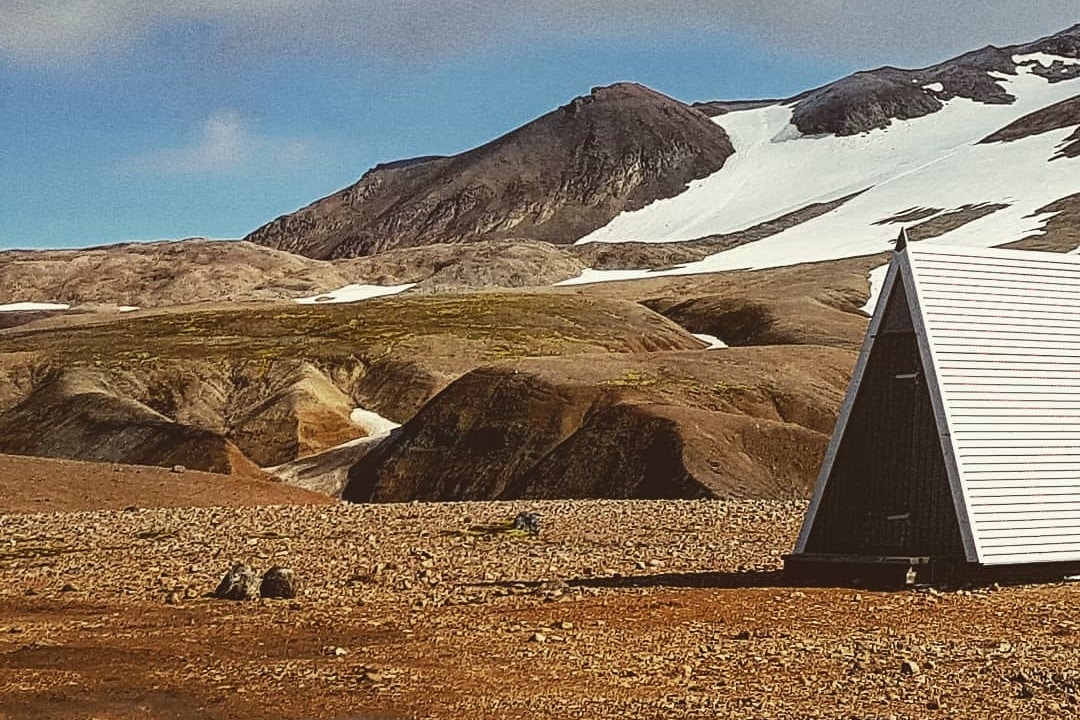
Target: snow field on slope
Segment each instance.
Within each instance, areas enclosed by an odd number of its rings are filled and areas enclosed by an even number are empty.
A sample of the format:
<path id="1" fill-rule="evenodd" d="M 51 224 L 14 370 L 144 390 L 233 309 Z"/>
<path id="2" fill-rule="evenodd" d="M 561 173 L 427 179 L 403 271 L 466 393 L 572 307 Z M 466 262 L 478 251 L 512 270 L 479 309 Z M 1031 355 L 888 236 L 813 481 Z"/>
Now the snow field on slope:
<path id="1" fill-rule="evenodd" d="M 71 306 L 69 304 L 37 302 L 18 302 L 0 305 L 0 312 L 38 311 L 49 310 L 69 310 Z"/>
<path id="2" fill-rule="evenodd" d="M 870 284 L 870 295 L 868 300 L 860 309 L 869 315 L 872 315 L 877 305 L 887 273 L 889 265 L 887 263 L 870 270 L 868 279 Z"/>
<path id="3" fill-rule="evenodd" d="M 724 349 L 730 347 L 726 343 L 715 336 L 707 334 L 691 333 L 694 337 L 708 344 L 708 347 L 703 349 L 707 350 Z"/>
<path id="4" fill-rule="evenodd" d="M 401 425 L 372 411 L 361 408 L 356 408 L 351 411 L 349 418 L 350 422 L 354 425 L 365 431 L 369 437 L 387 435 L 393 430 Z"/>
<path id="5" fill-rule="evenodd" d="M 622 215 L 578 242 L 669 242 L 740 230 L 817 202 L 828 202 L 858 191 L 866 191 L 832 211 L 763 240 L 743 245 L 687 265 L 659 272 L 588 270 L 567 284 L 781 266 L 869 254 L 890 249 L 900 226 L 875 223 L 916 207 L 937 207 L 948 211 L 967 205 L 998 203 L 1010 206 L 936 238 L 933 242 L 979 247 L 999 245 L 1040 232 L 1051 215 L 1034 216 L 1039 207 L 1080 191 L 1080 161 L 1064 159 L 1050 161 L 1073 127 L 1006 143 L 978 144 L 980 140 L 1024 115 L 1080 93 L 1080 78 L 1052 84 L 1032 73 L 1030 65 L 1019 67 L 1017 76 L 993 74 L 1018 101 L 1009 106 L 985 105 L 962 99 L 950 100 L 941 111 L 915 120 L 895 121 L 886 129 L 849 137 L 802 137 L 790 122 L 791 107 L 777 106 L 731 113 L 714 119 L 730 133 L 736 152 L 720 172 L 694 183 L 683 194 Z"/>
<path id="6" fill-rule="evenodd" d="M 330 292 L 303 298 L 299 298 L 294 301 L 299 304 L 330 304 L 355 302 L 367 299 L 397 294 L 414 287 L 415 283 L 393 286 L 387 286 L 356 284 L 351 284 Z"/>

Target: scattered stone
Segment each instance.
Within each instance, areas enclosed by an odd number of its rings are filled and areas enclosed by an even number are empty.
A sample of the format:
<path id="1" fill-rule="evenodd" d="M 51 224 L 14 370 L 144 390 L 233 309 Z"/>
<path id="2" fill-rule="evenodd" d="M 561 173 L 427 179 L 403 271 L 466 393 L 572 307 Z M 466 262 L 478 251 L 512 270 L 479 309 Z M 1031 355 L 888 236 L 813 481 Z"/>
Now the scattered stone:
<path id="1" fill-rule="evenodd" d="M 527 532 L 533 535 L 538 535 L 540 532 L 540 525 L 541 519 L 539 514 L 534 512 L 520 512 L 515 517 L 513 521 L 513 529 Z"/>
<path id="2" fill-rule="evenodd" d="M 236 600 L 250 600 L 258 597 L 258 577 L 256 571 L 251 567 L 242 563 L 236 563 L 224 576 L 214 592 L 214 596 L 221 599 Z"/>
<path id="3" fill-rule="evenodd" d="M 183 465 L 176 464 L 171 468 L 171 472 L 177 474 L 182 474 L 186 472 L 187 468 Z"/>
<path id="4" fill-rule="evenodd" d="M 264 598 L 293 599 L 299 594 L 300 584 L 295 572 L 291 569 L 278 566 L 274 566 L 267 570 L 263 577 L 259 587 L 259 595 Z"/>

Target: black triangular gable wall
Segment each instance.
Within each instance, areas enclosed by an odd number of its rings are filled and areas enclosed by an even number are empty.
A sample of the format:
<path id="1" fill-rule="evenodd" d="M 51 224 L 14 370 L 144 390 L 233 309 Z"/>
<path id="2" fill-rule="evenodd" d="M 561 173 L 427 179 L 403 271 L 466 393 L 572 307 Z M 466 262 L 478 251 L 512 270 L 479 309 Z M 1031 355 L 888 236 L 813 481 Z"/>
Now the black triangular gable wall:
<path id="1" fill-rule="evenodd" d="M 852 555 L 923 556 L 964 558 L 964 551 L 939 434 L 903 282 L 899 276 L 894 283 L 859 385 L 803 552 Z"/>

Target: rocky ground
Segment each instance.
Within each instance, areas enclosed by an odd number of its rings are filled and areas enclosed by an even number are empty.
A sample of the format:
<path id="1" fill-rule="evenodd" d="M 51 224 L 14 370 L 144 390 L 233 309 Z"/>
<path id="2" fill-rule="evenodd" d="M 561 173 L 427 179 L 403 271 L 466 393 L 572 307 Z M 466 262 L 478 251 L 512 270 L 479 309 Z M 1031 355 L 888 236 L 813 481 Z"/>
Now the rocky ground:
<path id="1" fill-rule="evenodd" d="M 908 717 L 1049 717 L 1075 714 L 1080 690 L 1080 627 L 1075 618 L 1076 587 L 1067 584 L 966 590 L 885 592 L 786 587 L 778 570 L 803 513 L 801 503 L 692 501 L 636 502 L 556 502 L 301 506 L 110 511 L 0 515 L 0 718 L 437 718 Z M 207 598 L 226 568 L 239 559 L 264 570 L 274 564 L 291 566 L 306 586 L 296 600 L 233 602 Z M 539 537 L 503 529 L 524 508 L 542 515 Z"/>

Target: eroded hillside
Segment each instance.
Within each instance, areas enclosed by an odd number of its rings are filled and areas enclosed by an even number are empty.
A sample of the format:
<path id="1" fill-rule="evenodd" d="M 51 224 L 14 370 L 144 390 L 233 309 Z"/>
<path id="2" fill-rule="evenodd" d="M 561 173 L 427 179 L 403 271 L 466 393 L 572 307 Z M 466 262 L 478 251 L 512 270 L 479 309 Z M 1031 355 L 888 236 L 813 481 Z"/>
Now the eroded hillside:
<path id="1" fill-rule="evenodd" d="M 0 332 L 0 452 L 169 466 L 247 474 L 268 468 L 291 482 L 332 492 L 360 501 L 518 497 L 792 497 L 804 494 L 812 480 L 854 359 L 852 348 L 866 323 L 867 270 L 881 259 L 870 259 L 783 271 L 672 278 L 545 291 L 399 296 L 343 305 L 249 304 L 170 309 L 126 315 L 58 316 Z M 735 335 L 735 327 L 708 303 L 732 296 L 768 310 L 775 322 L 732 343 L 755 347 L 711 350 L 691 332 Z M 355 418 L 357 409 L 386 423 L 367 427 Z"/>

